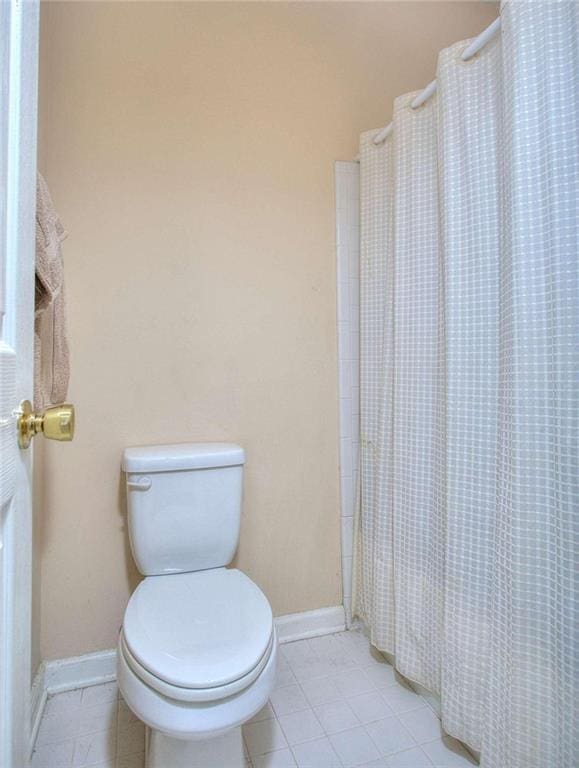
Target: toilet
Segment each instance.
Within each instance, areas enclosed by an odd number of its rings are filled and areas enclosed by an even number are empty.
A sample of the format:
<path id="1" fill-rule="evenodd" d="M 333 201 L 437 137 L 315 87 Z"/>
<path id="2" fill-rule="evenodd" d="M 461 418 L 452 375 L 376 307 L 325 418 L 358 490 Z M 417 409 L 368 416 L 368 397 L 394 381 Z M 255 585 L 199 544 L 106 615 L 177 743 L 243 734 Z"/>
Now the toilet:
<path id="1" fill-rule="evenodd" d="M 271 608 L 261 589 L 239 570 L 225 567 L 233 560 L 239 538 L 245 453 L 239 445 L 224 443 L 192 443 L 126 448 L 121 463 L 126 476 L 129 534 L 134 561 L 144 578 L 129 600 L 118 641 L 118 686 L 130 709 L 147 725 L 146 768 L 201 768 L 244 765 L 240 726 L 258 712 L 268 701 L 275 681 L 277 642 Z"/>

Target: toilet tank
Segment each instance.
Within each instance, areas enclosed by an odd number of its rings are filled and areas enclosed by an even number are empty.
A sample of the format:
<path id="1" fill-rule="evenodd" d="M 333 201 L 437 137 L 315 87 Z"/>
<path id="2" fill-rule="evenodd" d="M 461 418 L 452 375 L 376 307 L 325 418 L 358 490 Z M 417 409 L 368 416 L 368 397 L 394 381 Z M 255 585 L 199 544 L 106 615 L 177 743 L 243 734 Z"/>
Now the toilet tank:
<path id="1" fill-rule="evenodd" d="M 195 571 L 224 566 L 231 562 L 238 544 L 241 512 L 244 452 L 240 446 L 228 443 L 189 443 L 184 444 L 132 447 L 124 450 L 122 468 L 126 475 L 129 533 L 132 552 L 139 571 L 145 576 Z"/>

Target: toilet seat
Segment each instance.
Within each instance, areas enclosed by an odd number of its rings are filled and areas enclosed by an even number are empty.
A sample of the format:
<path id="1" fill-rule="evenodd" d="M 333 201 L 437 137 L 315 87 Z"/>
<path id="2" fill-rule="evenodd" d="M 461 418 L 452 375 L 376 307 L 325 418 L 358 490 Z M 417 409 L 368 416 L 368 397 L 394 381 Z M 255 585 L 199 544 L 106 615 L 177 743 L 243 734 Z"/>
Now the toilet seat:
<path id="1" fill-rule="evenodd" d="M 145 684 L 167 698 L 185 702 L 211 702 L 231 696 L 247 688 L 259 676 L 271 657 L 274 643 L 274 634 L 272 634 L 271 640 L 265 653 L 251 672 L 226 685 L 213 687 L 205 689 L 193 688 L 194 689 L 172 685 L 154 675 L 139 663 L 132 655 L 126 644 L 122 630 L 119 639 L 119 653 L 133 673 Z"/>
<path id="2" fill-rule="evenodd" d="M 204 571 L 147 577 L 136 589 L 129 601 L 121 634 L 120 649 L 128 665 L 145 683 L 169 698 L 185 701 L 209 701 L 229 696 L 248 686 L 258 676 L 270 657 L 274 638 L 272 613 L 268 601 L 258 587 L 243 573 L 235 569 L 216 568 Z"/>
<path id="3" fill-rule="evenodd" d="M 122 633 L 119 641 L 117 660 L 117 678 L 120 691 L 131 710 L 152 730 L 180 740 L 193 741 L 206 739 L 221 735 L 246 722 L 266 704 L 274 686 L 277 661 L 277 640 L 274 628 L 271 650 L 262 669 L 252 682 L 238 692 L 216 700 L 198 701 L 186 701 L 173 698 L 174 694 L 165 695 L 144 681 L 130 666 L 122 648 Z"/>

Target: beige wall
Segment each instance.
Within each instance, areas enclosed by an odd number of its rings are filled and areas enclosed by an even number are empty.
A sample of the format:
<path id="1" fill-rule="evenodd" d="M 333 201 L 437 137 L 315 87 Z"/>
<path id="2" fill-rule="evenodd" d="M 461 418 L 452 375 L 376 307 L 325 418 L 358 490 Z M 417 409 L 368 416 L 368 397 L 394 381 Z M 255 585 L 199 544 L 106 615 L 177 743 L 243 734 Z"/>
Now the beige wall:
<path id="1" fill-rule="evenodd" d="M 73 445 L 45 445 L 42 528 L 36 542 L 41 562 L 41 654 L 48 659 L 113 647 L 129 594 L 139 580 L 128 550 L 120 459 L 125 445 L 188 440 L 233 440 L 247 448 L 246 492 L 238 563 L 266 592 L 277 615 L 340 603 L 338 446 L 335 304 L 333 161 L 354 156 L 360 130 L 388 123 L 393 96 L 426 84 L 432 77 L 439 48 L 479 31 L 495 17 L 494 6 L 430 2 L 369 4 L 51 3 L 42 7 L 41 163 L 69 236 L 65 244 L 73 372 L 69 396 L 78 410 L 78 431 Z"/>

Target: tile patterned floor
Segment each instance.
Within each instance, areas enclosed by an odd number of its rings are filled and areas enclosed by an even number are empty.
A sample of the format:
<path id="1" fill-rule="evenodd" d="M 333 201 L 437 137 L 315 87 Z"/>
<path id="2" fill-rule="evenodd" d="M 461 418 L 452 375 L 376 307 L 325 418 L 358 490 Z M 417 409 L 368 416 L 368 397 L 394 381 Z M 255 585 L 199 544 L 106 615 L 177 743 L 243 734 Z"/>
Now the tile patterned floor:
<path id="1" fill-rule="evenodd" d="M 385 661 L 371 650 L 365 637 L 359 632 L 344 633 L 300 641 L 281 646 L 277 685 L 268 704 L 243 729 L 248 768 L 459 768 L 471 768 L 476 764 L 460 744 L 442 733 L 439 720 L 422 698 L 412 691 Z M 136 719 L 120 696 L 116 684 L 111 683 L 55 695 L 48 700 L 39 730 L 31 768 L 144 768 L 144 725 Z"/>

